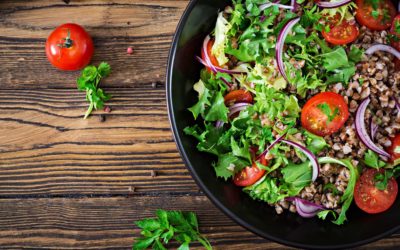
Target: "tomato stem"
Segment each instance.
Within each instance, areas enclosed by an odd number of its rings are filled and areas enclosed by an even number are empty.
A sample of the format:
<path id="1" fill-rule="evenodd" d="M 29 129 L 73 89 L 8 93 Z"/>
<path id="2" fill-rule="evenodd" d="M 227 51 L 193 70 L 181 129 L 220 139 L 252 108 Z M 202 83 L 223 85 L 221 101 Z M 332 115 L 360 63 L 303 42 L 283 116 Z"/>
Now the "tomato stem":
<path id="1" fill-rule="evenodd" d="M 72 47 L 73 43 L 73 41 L 70 36 L 71 35 L 70 30 L 71 29 L 67 29 L 67 36 L 66 38 L 62 38 L 63 42 L 59 44 L 58 45 L 57 43 L 58 47 L 63 48 L 68 48 Z"/>

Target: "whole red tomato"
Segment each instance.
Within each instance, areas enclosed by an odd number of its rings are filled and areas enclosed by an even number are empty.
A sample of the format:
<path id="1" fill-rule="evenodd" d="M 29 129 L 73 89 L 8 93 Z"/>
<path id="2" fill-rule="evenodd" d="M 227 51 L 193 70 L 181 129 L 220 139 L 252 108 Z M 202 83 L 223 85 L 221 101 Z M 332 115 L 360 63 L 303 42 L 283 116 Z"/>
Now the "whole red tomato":
<path id="1" fill-rule="evenodd" d="M 48 37 L 46 43 L 46 55 L 51 64 L 56 67 L 63 70 L 79 70 L 86 66 L 91 60 L 94 50 L 93 41 L 87 32 L 79 25 L 71 23 L 67 23 L 56 28 Z"/>

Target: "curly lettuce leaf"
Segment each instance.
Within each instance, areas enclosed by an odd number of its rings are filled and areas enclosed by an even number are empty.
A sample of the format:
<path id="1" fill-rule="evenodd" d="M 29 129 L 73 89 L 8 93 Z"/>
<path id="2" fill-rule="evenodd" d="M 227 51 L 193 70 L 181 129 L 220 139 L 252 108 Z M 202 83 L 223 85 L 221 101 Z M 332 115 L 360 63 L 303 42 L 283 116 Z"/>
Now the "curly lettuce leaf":
<path id="1" fill-rule="evenodd" d="M 338 164 L 347 167 L 350 171 L 350 178 L 346 189 L 340 201 L 342 205 L 341 211 L 338 217 L 338 218 L 331 222 L 335 223 L 333 224 L 341 225 L 347 220 L 346 213 L 350 206 L 353 200 L 355 184 L 359 176 L 358 170 L 356 169 L 348 159 L 340 160 L 335 159 L 330 157 L 323 157 L 319 159 L 320 164 L 321 163 L 329 163 Z"/>
<path id="2" fill-rule="evenodd" d="M 224 65 L 230 60 L 226 57 L 225 52 L 225 47 L 227 40 L 227 34 L 231 28 L 232 27 L 230 23 L 224 18 L 223 13 L 224 12 L 220 12 L 217 19 L 215 30 L 215 38 L 214 43 L 212 47 L 211 53 L 215 56 L 220 66 L 221 65 Z"/>
<path id="3" fill-rule="evenodd" d="M 288 196 L 286 193 L 282 193 L 281 189 L 278 185 L 278 180 L 279 179 L 268 176 L 264 176 L 264 177 L 254 184 L 250 186 L 244 188 L 243 191 L 249 194 L 250 197 L 256 200 L 259 200 L 264 201 L 270 204 L 272 204 L 281 200 Z"/>
<path id="4" fill-rule="evenodd" d="M 199 80 L 193 87 L 196 92 L 198 92 L 198 102 L 193 106 L 189 108 L 189 111 L 191 111 L 195 119 L 200 115 L 204 116 L 206 107 L 207 105 L 211 105 L 209 100 L 210 96 L 210 92 L 209 91 L 205 86 L 203 81 L 201 80 Z"/>

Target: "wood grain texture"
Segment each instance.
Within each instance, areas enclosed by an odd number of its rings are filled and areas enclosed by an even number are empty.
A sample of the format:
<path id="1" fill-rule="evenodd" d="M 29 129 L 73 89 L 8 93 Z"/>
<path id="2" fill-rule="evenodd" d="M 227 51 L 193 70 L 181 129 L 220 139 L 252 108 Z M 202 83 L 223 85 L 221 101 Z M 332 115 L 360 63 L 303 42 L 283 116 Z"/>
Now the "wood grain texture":
<path id="1" fill-rule="evenodd" d="M 15 195 L 65 195 L 69 194 L 116 195 L 127 195 L 133 186 L 137 192 L 198 192 L 196 187 L 176 150 L 169 127 L 163 89 L 142 88 L 128 89 L 105 89 L 114 97 L 107 104 L 112 108 L 111 114 L 98 110 L 87 120 L 81 119 L 87 107 L 83 92 L 66 89 L 26 90 L 0 90 L 0 142 L 0 197 L 9 197 Z M 98 115 L 105 115 L 107 121 L 101 122 Z M 153 169 L 157 174 L 156 178 L 151 176 Z"/>
<path id="2" fill-rule="evenodd" d="M 139 232 L 132 222 L 153 215 L 157 208 L 195 211 L 199 216 L 201 229 L 217 249 L 288 249 L 283 246 L 263 239 L 242 228 L 221 213 L 199 190 L 186 169 L 177 151 L 170 131 L 166 108 L 164 82 L 167 57 L 175 27 L 189 0 L 164 0 L 70 1 L 69 5 L 61 1 L 0 1 L 0 106 L 0 249 L 129 249 Z M 63 72 L 55 69 L 47 62 L 44 52 L 45 39 L 55 27 L 66 22 L 76 22 L 84 26 L 93 37 L 95 46 L 94 64 L 104 61 L 110 62 L 112 73 L 101 85 L 114 96 L 107 104 L 112 108 L 112 112 L 97 111 L 87 120 L 81 119 L 87 107 L 83 93 L 76 90 L 75 80 L 80 72 Z M 364 247 L 363 249 L 390 249 L 400 245 L 399 233 Z M 127 46 L 135 48 L 133 55 L 126 55 Z M 153 82 L 159 82 L 158 88 L 151 88 Z M 101 114 L 107 118 L 105 122 L 100 121 Z M 156 171 L 157 177 L 152 177 L 152 171 Z"/>
<path id="3" fill-rule="evenodd" d="M 44 248 L 55 249 L 127 249 L 132 244 L 134 237 L 139 237 L 139 231 L 134 225 L 134 221 L 144 218 L 153 217 L 155 210 L 159 208 L 170 209 L 177 209 L 185 211 L 195 211 L 199 217 L 200 229 L 216 249 L 224 249 L 229 246 L 231 250 L 250 249 L 284 249 L 281 245 L 264 240 L 238 226 L 224 215 L 215 209 L 208 199 L 202 196 L 174 196 L 167 199 L 159 196 L 132 196 L 128 198 L 108 198 L 74 199 L 57 198 L 51 199 L 3 199 L 0 205 L 0 241 L 0 247 L 8 249 L 23 248 L 40 245 Z M 395 246 L 394 241 L 399 239 L 400 235 L 393 235 L 391 238 L 379 241 L 361 249 L 383 249 Z M 200 249 L 199 244 L 194 244 L 194 249 Z"/>
<path id="4" fill-rule="evenodd" d="M 83 26 L 93 38 L 95 45 L 95 51 L 93 63 L 97 64 L 101 61 L 106 61 L 113 67 L 113 74 L 105 81 L 104 85 L 130 87 L 140 85 L 145 85 L 155 81 L 164 81 L 166 62 L 171 40 L 178 21 L 188 1 L 164 1 L 152 0 L 143 2 L 138 0 L 130 1 L 72 1 L 67 5 L 60 1 L 44 1 L 0 2 L 0 63 L 3 69 L 0 71 L 1 87 L 22 88 L 33 85 L 37 88 L 42 88 L 62 86 L 71 88 L 75 86 L 74 80 L 78 73 L 74 72 L 68 73 L 56 70 L 47 62 L 44 50 L 44 45 L 47 37 L 56 26 L 67 22 L 76 22 Z M 129 46 L 133 47 L 135 52 L 129 56 L 126 51 Z M 23 70 L 14 70 L 18 68 Z"/>

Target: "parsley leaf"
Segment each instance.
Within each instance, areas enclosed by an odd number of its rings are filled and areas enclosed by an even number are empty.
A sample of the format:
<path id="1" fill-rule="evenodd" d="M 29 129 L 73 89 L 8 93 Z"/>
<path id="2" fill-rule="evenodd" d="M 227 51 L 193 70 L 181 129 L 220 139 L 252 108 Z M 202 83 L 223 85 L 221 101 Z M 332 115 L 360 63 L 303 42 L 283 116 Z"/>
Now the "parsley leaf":
<path id="1" fill-rule="evenodd" d="M 381 0 L 366 0 L 365 3 L 373 7 L 374 10 L 377 10 L 379 6 Z"/>
<path id="2" fill-rule="evenodd" d="M 336 213 L 332 210 L 321 210 L 323 211 L 319 211 L 317 214 L 318 218 L 323 219 L 321 220 L 325 220 L 330 213 L 332 215 L 335 220 L 337 217 Z"/>
<path id="3" fill-rule="evenodd" d="M 325 102 L 322 103 L 317 105 L 317 108 L 321 110 L 327 117 L 328 119 L 327 123 L 330 122 L 332 122 L 337 115 L 338 115 L 339 111 L 339 110 L 336 106 L 333 112 L 332 111 L 329 105 Z"/>
<path id="4" fill-rule="evenodd" d="M 374 19 L 378 19 L 379 15 L 380 15 L 378 10 L 372 10 L 371 14 Z"/>
<path id="5" fill-rule="evenodd" d="M 135 222 L 135 223 L 141 230 L 142 237 L 135 240 L 132 249 L 135 250 L 141 250 L 149 248 L 150 246 L 154 249 L 166 249 L 164 245 L 169 243 L 169 241 L 173 239 L 181 244 L 178 249 L 189 249 L 189 245 L 191 242 L 198 241 L 208 250 L 212 250 L 212 247 L 207 239 L 199 233 L 197 217 L 194 212 L 168 211 L 160 209 L 156 211 L 157 218 L 151 219 L 145 219 Z"/>
<path id="6" fill-rule="evenodd" d="M 376 168 L 377 169 L 385 166 L 386 164 L 385 162 L 380 160 L 377 154 L 371 150 L 367 149 L 369 150 L 364 154 L 364 163 L 368 166 L 372 168 Z"/>
<path id="7" fill-rule="evenodd" d="M 348 55 L 348 59 L 355 64 L 361 61 L 363 54 L 364 54 L 364 50 L 357 47 L 358 46 L 352 45 L 351 45 L 349 54 Z"/>
<path id="8" fill-rule="evenodd" d="M 86 91 L 86 100 L 90 103 L 87 111 L 84 116 L 84 120 L 89 116 L 94 109 L 101 109 L 103 106 L 105 101 L 109 100 L 111 97 L 111 95 L 107 94 L 100 88 L 98 86 L 101 79 L 109 75 L 111 71 L 110 65 L 102 61 L 97 68 L 92 65 L 86 66 L 82 71 L 80 76 L 77 80 L 77 87 L 79 91 Z"/>
<path id="9" fill-rule="evenodd" d="M 311 133 L 306 130 L 304 130 L 304 134 L 306 137 L 306 144 L 308 149 L 315 154 L 317 154 L 326 147 L 328 146 L 324 138 Z"/>
<path id="10" fill-rule="evenodd" d="M 399 177 L 400 172 L 400 168 L 398 165 L 397 167 L 386 169 L 385 169 L 383 173 L 378 173 L 374 176 L 375 186 L 376 187 L 380 190 L 382 190 L 382 191 L 387 189 L 388 182 L 392 177 L 396 178 Z"/>
<path id="11" fill-rule="evenodd" d="M 398 19 L 397 18 L 394 24 L 394 29 L 397 34 L 400 34 L 400 20 Z"/>

